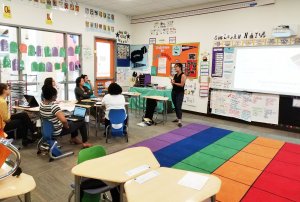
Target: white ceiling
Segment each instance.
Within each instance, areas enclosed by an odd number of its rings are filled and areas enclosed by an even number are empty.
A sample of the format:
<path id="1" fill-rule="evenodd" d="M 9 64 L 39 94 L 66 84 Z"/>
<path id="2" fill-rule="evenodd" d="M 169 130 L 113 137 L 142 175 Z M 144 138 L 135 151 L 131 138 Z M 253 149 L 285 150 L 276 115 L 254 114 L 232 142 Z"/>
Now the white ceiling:
<path id="1" fill-rule="evenodd" d="M 109 11 L 112 11 L 130 16 L 133 16 L 146 14 L 175 9 L 187 7 L 214 2 L 221 1 L 219 0 L 77 0 L 77 2 L 87 4 L 85 5 L 96 6 L 94 7 L 105 9 Z"/>

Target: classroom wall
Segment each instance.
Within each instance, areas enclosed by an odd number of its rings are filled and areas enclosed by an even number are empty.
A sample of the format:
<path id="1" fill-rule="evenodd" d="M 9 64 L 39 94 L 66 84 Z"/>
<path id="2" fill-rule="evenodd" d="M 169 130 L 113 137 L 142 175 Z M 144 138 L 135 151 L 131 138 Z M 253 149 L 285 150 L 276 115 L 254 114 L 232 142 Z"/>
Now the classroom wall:
<path id="1" fill-rule="evenodd" d="M 83 4 L 79 4 L 80 6 L 80 11 L 76 16 L 74 11 L 70 11 L 66 12 L 60 11 L 54 9 L 50 10 L 36 6 L 22 3 L 26 1 L 16 1 L 5 1 L 5 5 L 11 5 L 12 17 L 11 19 L 6 19 L 2 17 L 2 9 L 0 13 L 1 17 L 0 20 L 0 24 L 3 23 L 40 28 L 52 30 L 64 31 L 82 34 L 82 46 L 90 48 L 94 50 L 94 37 L 105 38 L 110 38 L 115 39 L 116 37 L 114 33 L 110 34 L 95 32 L 87 31 L 85 27 L 85 21 L 98 22 L 96 18 L 92 18 L 86 19 L 85 14 L 85 8 L 93 8 L 92 6 L 87 6 Z M 115 14 L 115 22 L 113 25 L 115 28 L 115 33 L 119 30 L 123 31 L 127 31 L 131 34 L 131 29 L 130 20 L 127 16 L 113 12 L 107 11 L 110 13 Z M 88 75 L 91 80 L 94 80 L 94 53 L 91 58 L 87 58 L 83 57 L 82 62 L 83 73 Z M 46 13 L 52 12 L 53 25 L 48 25 L 45 23 L 46 17 Z M 95 8 L 93 9 L 100 9 L 98 10 L 106 11 L 100 8 Z M 112 23 L 105 23 L 108 25 L 112 25 Z M 102 22 L 104 23 L 106 21 L 99 21 L 99 23 Z"/>
<path id="2" fill-rule="evenodd" d="M 177 31 L 176 36 L 176 43 L 193 42 L 200 42 L 200 53 L 206 51 L 211 53 L 213 45 L 213 39 L 216 34 L 224 34 L 249 32 L 262 31 L 266 31 L 268 37 L 270 37 L 271 33 L 273 27 L 284 24 L 285 25 L 299 25 L 300 14 L 299 10 L 300 6 L 300 0 L 276 0 L 275 4 L 271 5 L 247 8 L 236 10 L 226 11 L 202 15 L 188 17 L 173 19 L 175 27 Z M 155 37 L 157 42 L 162 38 L 167 44 L 168 42 L 169 35 L 161 36 L 156 36 L 150 35 L 150 30 L 153 29 L 154 22 L 148 22 L 150 23 L 132 24 L 133 40 L 133 44 L 145 44 L 149 43 L 149 38 Z M 195 106 L 191 106 L 183 105 L 183 109 L 193 111 L 204 113 L 207 113 L 208 98 L 200 98 L 199 93 L 195 93 Z M 152 81 L 161 85 L 170 86 L 169 78 L 161 77 L 153 77 Z M 152 63 L 152 54 L 149 54 L 149 61 L 150 66 Z M 207 7 L 213 4 L 208 4 L 202 7 Z"/>

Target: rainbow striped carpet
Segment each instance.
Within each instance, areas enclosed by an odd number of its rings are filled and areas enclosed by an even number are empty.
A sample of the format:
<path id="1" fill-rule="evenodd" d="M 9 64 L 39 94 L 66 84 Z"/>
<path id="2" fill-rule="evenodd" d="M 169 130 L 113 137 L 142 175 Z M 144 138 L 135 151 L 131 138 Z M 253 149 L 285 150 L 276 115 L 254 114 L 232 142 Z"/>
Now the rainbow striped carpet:
<path id="1" fill-rule="evenodd" d="M 300 201 L 300 145 L 293 144 L 266 138 L 258 137 L 248 134 L 197 124 L 191 124 L 183 127 L 133 145 L 134 146 L 145 146 L 151 149 L 155 156 L 163 167 L 169 167 L 198 172 L 214 174 L 222 180 L 221 190 L 217 195 L 217 201 L 228 202 L 242 201 L 246 202 L 261 201 L 273 202 Z"/>

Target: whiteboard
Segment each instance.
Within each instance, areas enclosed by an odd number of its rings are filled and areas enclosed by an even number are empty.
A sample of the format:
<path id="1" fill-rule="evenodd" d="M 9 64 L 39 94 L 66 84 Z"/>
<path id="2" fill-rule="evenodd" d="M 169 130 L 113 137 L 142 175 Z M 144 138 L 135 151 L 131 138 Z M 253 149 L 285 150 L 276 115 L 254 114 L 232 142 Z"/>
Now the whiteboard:
<path id="1" fill-rule="evenodd" d="M 232 89 L 253 92 L 271 93 L 272 94 L 287 95 L 300 96 L 300 46 L 276 46 L 272 47 L 241 47 L 235 49 L 235 67 L 233 85 Z"/>

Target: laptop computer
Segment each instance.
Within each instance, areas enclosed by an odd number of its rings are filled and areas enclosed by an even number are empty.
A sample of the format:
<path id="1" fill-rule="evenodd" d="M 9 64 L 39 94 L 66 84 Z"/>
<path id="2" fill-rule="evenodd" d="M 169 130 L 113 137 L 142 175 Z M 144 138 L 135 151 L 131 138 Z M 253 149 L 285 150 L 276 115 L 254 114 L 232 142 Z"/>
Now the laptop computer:
<path id="1" fill-rule="evenodd" d="M 34 96 L 30 95 L 23 95 L 26 100 L 28 104 L 26 105 L 20 105 L 18 106 L 30 108 L 38 107 L 39 105 Z"/>
<path id="2" fill-rule="evenodd" d="M 75 106 L 73 113 L 71 116 L 67 117 L 67 120 L 76 121 L 82 121 L 84 120 L 86 115 L 87 109 L 83 107 Z"/>

